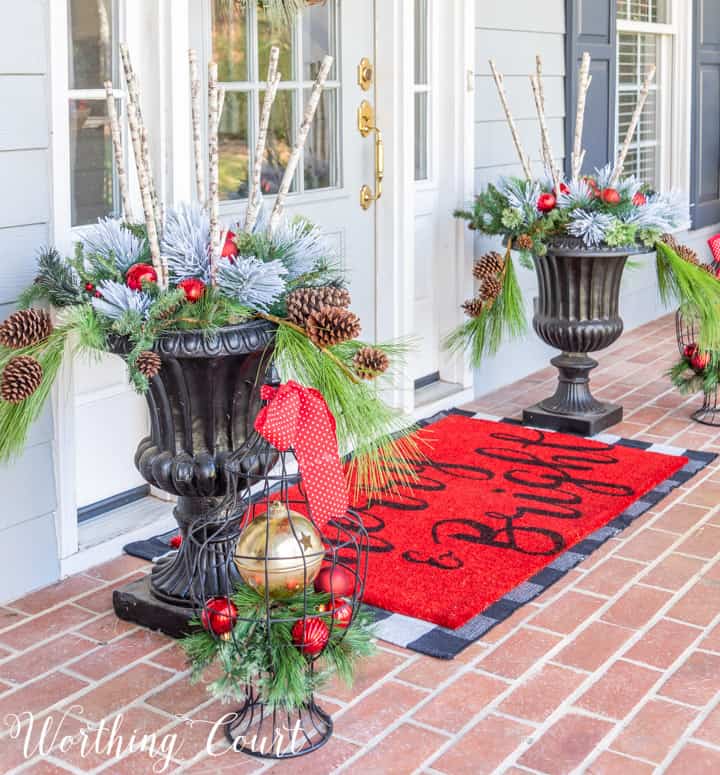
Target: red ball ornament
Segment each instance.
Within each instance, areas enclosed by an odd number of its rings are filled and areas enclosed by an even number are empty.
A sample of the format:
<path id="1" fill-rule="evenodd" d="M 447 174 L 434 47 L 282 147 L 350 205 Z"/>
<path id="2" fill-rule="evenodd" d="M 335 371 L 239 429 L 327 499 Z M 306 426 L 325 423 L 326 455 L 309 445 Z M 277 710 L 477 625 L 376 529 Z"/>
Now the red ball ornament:
<path id="1" fill-rule="evenodd" d="M 202 281 L 196 278 L 189 278 L 178 283 L 178 287 L 184 291 L 186 299 L 191 303 L 197 303 L 203 295 L 206 287 Z"/>
<path id="2" fill-rule="evenodd" d="M 224 597 L 216 597 L 208 600 L 205 605 L 201 614 L 201 622 L 204 629 L 215 634 L 220 636 L 225 635 L 231 632 L 237 620 L 238 613 L 237 608 L 233 602 Z"/>
<path id="3" fill-rule="evenodd" d="M 95 291 L 94 296 L 96 298 L 102 298 L 102 295 L 100 291 Z"/>
<path id="4" fill-rule="evenodd" d="M 353 611 L 352 605 L 346 600 L 341 598 L 341 599 L 336 600 L 335 606 L 332 612 L 332 615 L 335 626 L 339 628 L 344 629 L 348 627 L 352 621 Z"/>
<path id="5" fill-rule="evenodd" d="M 692 343 L 684 346 L 684 357 L 690 361 L 696 353 L 698 349 L 697 344 Z"/>
<path id="6" fill-rule="evenodd" d="M 329 628 L 322 619 L 315 617 L 311 618 L 298 620 L 293 626 L 292 631 L 293 644 L 303 653 L 310 656 L 315 656 L 321 653 L 327 644 L 329 637 Z"/>
<path id="7" fill-rule="evenodd" d="M 644 206 L 647 202 L 647 196 L 643 193 L 638 191 L 633 197 L 633 205 L 637 207 Z"/>
<path id="8" fill-rule="evenodd" d="M 706 352 L 696 352 L 691 359 L 691 365 L 694 370 L 701 372 L 705 370 L 709 366 L 711 358 L 710 354 Z"/>
<path id="9" fill-rule="evenodd" d="M 179 549 L 182 544 L 183 540 L 183 535 L 174 535 L 170 540 L 170 546 L 174 549 Z"/>
<path id="10" fill-rule="evenodd" d="M 138 263 L 130 267 L 126 276 L 126 285 L 133 290 L 138 291 L 142 290 L 142 282 L 152 283 L 156 283 L 158 278 L 155 269 L 150 265 L 142 263 Z"/>
<path id="11" fill-rule="evenodd" d="M 537 204 L 537 208 L 540 212 L 547 213 L 555 209 L 557 205 L 557 200 L 554 194 L 550 193 L 543 193 L 539 198 Z"/>
<path id="12" fill-rule="evenodd" d="M 91 292 L 95 290 L 95 286 L 91 283 L 89 282 L 85 284 L 85 289 L 87 292 Z"/>
<path id="13" fill-rule="evenodd" d="M 602 191 L 601 197 L 604 203 L 613 206 L 617 205 L 621 203 L 622 199 L 619 193 L 616 189 L 612 188 L 607 188 Z"/>
<path id="14" fill-rule="evenodd" d="M 338 565 L 333 568 L 329 566 L 321 569 L 314 583 L 315 591 L 319 593 L 331 594 L 335 597 L 346 597 L 352 595 L 355 587 L 355 575 L 341 565 Z"/>
<path id="15" fill-rule="evenodd" d="M 221 254 L 223 258 L 227 258 L 231 260 L 238 255 L 239 250 L 235 242 L 236 233 L 228 230 L 225 243 Z"/>
<path id="16" fill-rule="evenodd" d="M 568 186 L 564 183 L 560 183 L 559 188 L 559 194 L 569 194 L 570 190 Z"/>

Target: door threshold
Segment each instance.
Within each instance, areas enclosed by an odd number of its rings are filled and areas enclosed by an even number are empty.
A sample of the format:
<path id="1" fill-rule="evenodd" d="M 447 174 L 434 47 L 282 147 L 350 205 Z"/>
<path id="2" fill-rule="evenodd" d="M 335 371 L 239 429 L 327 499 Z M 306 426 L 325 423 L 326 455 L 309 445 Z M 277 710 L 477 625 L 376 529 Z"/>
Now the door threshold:
<path id="1" fill-rule="evenodd" d="M 79 547 L 78 552 L 61 560 L 61 573 L 63 577 L 80 572 L 121 555 L 124 546 L 128 543 L 149 538 L 169 531 L 176 527 L 176 522 L 173 516 L 174 503 L 148 496 L 142 499 L 113 510 L 79 525 L 78 530 Z"/>
<path id="2" fill-rule="evenodd" d="M 472 387 L 466 388 L 460 384 L 438 381 L 415 391 L 414 419 L 420 419 L 434 415 L 438 412 L 459 407 L 474 400 L 474 392 Z"/>

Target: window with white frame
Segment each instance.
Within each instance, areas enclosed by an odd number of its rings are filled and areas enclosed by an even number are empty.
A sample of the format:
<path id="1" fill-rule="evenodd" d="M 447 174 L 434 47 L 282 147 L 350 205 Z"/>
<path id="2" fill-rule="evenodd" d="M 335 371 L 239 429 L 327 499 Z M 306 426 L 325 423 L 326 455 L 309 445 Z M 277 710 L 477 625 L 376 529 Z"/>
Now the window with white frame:
<path id="1" fill-rule="evenodd" d="M 618 57 L 617 110 L 617 147 L 623 144 L 646 73 L 653 64 L 658 68 L 644 111 L 628 154 L 625 168 L 626 174 L 633 174 L 657 189 L 669 183 L 665 178 L 669 167 L 671 120 L 672 59 L 675 30 L 671 23 L 670 0 L 617 0 Z"/>
<path id="2" fill-rule="evenodd" d="M 68 97 L 70 188 L 72 226 L 80 226 L 95 222 L 100 217 L 116 214 L 118 198 L 117 182 L 114 170 L 111 134 L 108 120 L 104 82 L 110 79 L 117 88 L 119 72 L 117 44 L 117 28 L 118 22 L 117 3 L 113 0 L 67 0 L 68 22 Z M 122 91 L 117 90 L 118 112 L 121 113 Z"/>
<path id="3" fill-rule="evenodd" d="M 329 52 L 335 60 L 304 150 L 301 165 L 304 174 L 295 176 L 293 192 L 299 193 L 340 187 L 339 127 L 340 83 L 338 79 L 338 0 L 308 4 L 291 27 L 285 25 L 274 27 L 256 3 L 248 3 L 245 10 L 221 0 L 212 0 L 212 56 L 218 64 L 218 77 L 226 95 L 219 133 L 220 159 L 220 195 L 223 200 L 245 199 L 248 194 L 249 162 L 254 152 L 259 114 L 264 94 L 270 48 L 276 44 L 280 49 L 279 71 L 282 77 L 272 114 L 261 181 L 263 194 L 275 194 L 278 189 L 292 151 L 296 131 L 324 56 Z"/>
<path id="4" fill-rule="evenodd" d="M 431 0 L 415 0 L 414 21 L 414 110 L 415 121 L 414 130 L 415 154 L 415 181 L 423 181 L 430 179 L 430 139 L 432 90 L 430 60 L 430 33 L 429 16 Z"/>

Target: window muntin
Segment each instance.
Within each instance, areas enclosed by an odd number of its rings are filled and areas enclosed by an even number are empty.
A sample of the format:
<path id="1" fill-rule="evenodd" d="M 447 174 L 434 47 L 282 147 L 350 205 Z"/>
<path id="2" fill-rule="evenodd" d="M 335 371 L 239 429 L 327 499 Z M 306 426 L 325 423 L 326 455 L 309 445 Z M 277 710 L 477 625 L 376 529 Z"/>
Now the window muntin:
<path id="1" fill-rule="evenodd" d="M 668 0 L 618 0 L 617 5 L 618 21 L 628 21 L 652 23 L 666 23 L 668 14 Z"/>
<path id="2" fill-rule="evenodd" d="M 212 52 L 218 64 L 219 81 L 227 93 L 219 134 L 220 166 L 220 195 L 223 200 L 242 200 L 248 197 L 250 165 L 256 142 L 258 121 L 263 100 L 270 48 L 276 44 L 280 49 L 279 71 L 282 77 L 273 109 L 261 179 L 261 191 L 268 196 L 276 193 L 290 157 L 298 125 L 308 96 L 324 56 L 329 53 L 335 60 L 301 159 L 303 174 L 295 176 L 292 190 L 297 193 L 336 188 L 342 185 L 340 178 L 340 84 L 338 80 L 338 0 L 329 0 L 325 4 L 308 6 L 291 26 L 273 27 L 264 14 L 251 2 L 246 9 L 228 13 L 226 0 L 212 0 Z"/>
<path id="3" fill-rule="evenodd" d="M 116 214 L 118 209 L 118 186 L 114 169 L 111 133 L 107 115 L 104 81 L 109 80 L 118 86 L 117 29 L 117 4 L 111 0 L 68 0 L 68 101 L 71 220 L 72 227 L 94 223 L 99 218 Z M 116 91 L 118 113 L 122 113 L 122 91 Z"/>

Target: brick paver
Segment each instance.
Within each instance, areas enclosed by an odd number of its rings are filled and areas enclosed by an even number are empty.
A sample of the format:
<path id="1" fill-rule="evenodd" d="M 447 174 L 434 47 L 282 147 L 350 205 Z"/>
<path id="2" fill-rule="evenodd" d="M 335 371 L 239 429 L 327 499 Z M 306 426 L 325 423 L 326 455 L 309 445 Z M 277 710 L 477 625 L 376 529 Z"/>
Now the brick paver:
<path id="1" fill-rule="evenodd" d="M 333 713 L 336 733 L 329 745 L 311 757 L 272 765 L 233 752 L 212 756 L 204 749 L 205 728 L 224 711 L 206 693 L 204 685 L 190 686 L 182 652 L 167 639 L 115 619 L 111 606 L 112 589 L 149 570 L 143 562 L 123 556 L 0 608 L 0 717 L 32 709 L 41 721 L 56 722 L 68 711 L 63 728 L 75 736 L 90 723 L 122 716 L 124 732 L 176 734 L 183 743 L 164 772 L 201 773 L 358 773 L 456 775 L 463 773 L 632 775 L 655 772 L 686 775 L 720 773 L 720 465 L 718 461 L 571 572 L 555 586 L 452 661 L 435 660 L 383 643 L 377 658 L 365 665 L 353 690 L 333 682 L 319 699 Z M 678 446 L 720 451 L 720 428 L 701 427 L 688 419 L 699 399 L 679 396 L 663 375 L 676 357 L 673 319 L 669 317 L 626 334 L 614 348 L 600 355 L 601 365 L 593 376 L 597 396 L 624 404 L 627 418 L 614 432 Z M 112 775 L 143 775 L 158 771 L 161 762 L 140 751 L 119 761 L 97 752 L 87 756 L 55 746 L 49 757 L 32 751 L 29 761 L 6 725 L 0 726 L 0 772 L 42 774 L 100 772 Z M 549 393 L 555 377 L 552 369 L 545 369 L 520 383 L 503 388 L 471 405 L 476 411 L 514 417 L 531 400 Z"/>

